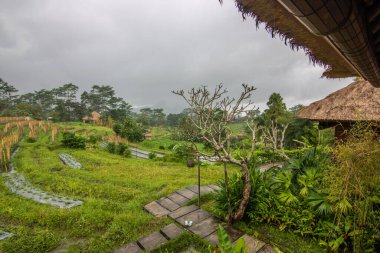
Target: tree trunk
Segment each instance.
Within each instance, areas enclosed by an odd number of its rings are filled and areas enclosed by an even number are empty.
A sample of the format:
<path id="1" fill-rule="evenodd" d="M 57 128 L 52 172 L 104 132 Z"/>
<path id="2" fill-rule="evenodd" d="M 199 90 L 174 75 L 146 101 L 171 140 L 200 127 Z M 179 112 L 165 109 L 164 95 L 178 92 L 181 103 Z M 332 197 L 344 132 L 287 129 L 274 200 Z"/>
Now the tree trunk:
<path id="1" fill-rule="evenodd" d="M 249 170 L 247 164 L 243 163 L 242 165 L 241 163 L 241 170 L 244 182 L 244 184 L 243 195 L 238 208 L 235 213 L 234 213 L 230 216 L 229 214 L 225 219 L 226 221 L 231 222 L 239 220 L 243 218 L 245 211 L 246 208 L 249 202 L 251 189 L 251 180 Z"/>

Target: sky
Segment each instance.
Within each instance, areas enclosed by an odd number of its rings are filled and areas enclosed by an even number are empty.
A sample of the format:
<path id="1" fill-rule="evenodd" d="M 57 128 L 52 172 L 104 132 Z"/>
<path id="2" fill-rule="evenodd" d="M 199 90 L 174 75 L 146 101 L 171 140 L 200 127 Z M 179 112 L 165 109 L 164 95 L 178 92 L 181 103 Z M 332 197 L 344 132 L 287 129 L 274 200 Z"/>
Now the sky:
<path id="1" fill-rule="evenodd" d="M 144 107 L 164 108 L 166 112 L 177 113 L 187 106 L 181 98 L 171 93 L 172 90 L 189 89 L 203 85 L 213 88 L 221 82 L 234 97 L 240 93 L 242 83 L 249 83 L 257 88 L 252 99 L 258 108 L 263 109 L 271 93 L 276 92 L 280 93 L 289 107 L 298 104 L 308 105 L 349 84 L 353 79 L 321 79 L 323 68 L 311 64 L 303 51 L 293 51 L 278 38 L 274 38 L 261 27 L 257 29 L 252 19 L 248 17 L 245 22 L 232 0 L 225 0 L 222 6 L 217 0 L 31 0 L 0 0 L 0 78 L 17 88 L 22 93 L 43 89 L 51 89 L 67 83 L 73 83 L 80 87 L 80 91 L 89 90 L 92 85 L 112 85 L 118 96 L 122 97 L 136 109 Z"/>

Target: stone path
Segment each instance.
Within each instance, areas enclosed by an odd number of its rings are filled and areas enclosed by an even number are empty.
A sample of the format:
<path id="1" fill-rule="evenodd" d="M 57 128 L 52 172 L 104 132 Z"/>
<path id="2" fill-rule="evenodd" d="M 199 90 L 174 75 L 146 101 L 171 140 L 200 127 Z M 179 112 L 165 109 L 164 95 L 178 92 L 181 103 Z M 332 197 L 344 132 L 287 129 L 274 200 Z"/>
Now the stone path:
<path id="1" fill-rule="evenodd" d="M 68 154 L 63 154 L 63 153 L 58 155 L 61 161 L 68 166 L 74 169 L 83 169 L 81 164 L 75 160 L 72 156 Z"/>
<path id="2" fill-rule="evenodd" d="M 245 240 L 248 253 L 275 253 L 273 247 L 253 237 L 248 235 L 241 231 L 234 228 L 228 224 L 220 221 L 204 210 L 195 205 L 184 206 L 191 200 L 196 199 L 198 195 L 198 186 L 191 186 L 177 191 L 167 196 L 143 206 L 145 210 L 157 217 L 168 217 L 174 220 L 180 227 L 173 223 L 160 230 L 142 238 L 135 242 L 130 243 L 116 250 L 115 253 L 138 252 L 142 252 L 143 250 L 150 251 L 159 247 L 168 241 L 174 239 L 186 230 L 191 233 L 198 235 L 212 244 L 217 247 L 218 243 L 217 229 L 220 224 L 224 227 L 231 241 L 234 242 L 241 238 Z M 207 185 L 200 188 L 201 194 L 218 191 L 219 187 L 215 185 Z M 187 221 L 193 221 L 191 226 L 186 225 Z"/>
<path id="3" fill-rule="evenodd" d="M 0 240 L 3 240 L 8 238 L 12 236 L 13 236 L 13 234 L 0 230 Z"/>
<path id="4" fill-rule="evenodd" d="M 259 170 L 262 172 L 265 172 L 274 167 L 282 168 L 282 167 L 284 163 L 285 162 L 275 162 L 277 163 L 272 163 L 266 164 L 259 166 Z"/>
<path id="5" fill-rule="evenodd" d="M 11 191 L 19 195 L 32 200 L 36 202 L 44 204 L 48 204 L 52 206 L 57 206 L 61 208 L 69 208 L 83 204 L 84 201 L 76 200 L 45 192 L 34 187 L 23 177 L 23 175 L 17 172 L 14 167 L 13 162 L 14 157 L 18 151 L 17 148 L 12 155 L 11 159 L 10 168 L 10 172 L 2 174 L 6 179 L 5 184 Z"/>

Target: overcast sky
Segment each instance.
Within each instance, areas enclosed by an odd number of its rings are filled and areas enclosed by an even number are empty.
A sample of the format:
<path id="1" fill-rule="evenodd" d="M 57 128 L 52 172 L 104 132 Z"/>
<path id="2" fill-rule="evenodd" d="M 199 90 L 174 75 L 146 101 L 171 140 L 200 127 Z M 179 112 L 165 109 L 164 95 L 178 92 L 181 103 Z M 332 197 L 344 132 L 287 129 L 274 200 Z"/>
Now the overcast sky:
<path id="1" fill-rule="evenodd" d="M 232 0 L 225 0 L 222 6 L 215 0 L 32 0 L 0 0 L 0 78 L 15 86 L 22 93 L 40 89 L 50 89 L 66 83 L 73 83 L 79 86 L 81 90 L 89 90 L 92 85 L 112 84 L 118 95 L 137 108 L 145 106 L 163 108 L 168 112 L 179 112 L 186 106 L 181 99 L 169 91 L 206 85 L 212 87 L 222 82 L 232 94 L 238 94 L 242 83 L 248 83 L 258 87 L 253 99 L 262 110 L 271 93 L 278 92 L 284 97 L 289 107 L 296 104 L 307 104 L 349 84 L 351 79 L 330 80 L 320 78 L 324 68 L 311 65 L 303 51 L 294 52 L 278 38 L 273 39 L 262 27 L 257 31 L 253 21 L 249 18 L 244 22 Z"/>

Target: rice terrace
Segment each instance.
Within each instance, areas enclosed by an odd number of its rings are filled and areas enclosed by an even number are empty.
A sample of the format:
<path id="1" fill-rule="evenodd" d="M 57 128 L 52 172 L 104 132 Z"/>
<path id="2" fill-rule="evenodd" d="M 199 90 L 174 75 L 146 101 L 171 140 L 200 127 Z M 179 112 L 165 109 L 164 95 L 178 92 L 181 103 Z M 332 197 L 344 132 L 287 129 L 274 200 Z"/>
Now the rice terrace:
<path id="1" fill-rule="evenodd" d="M 119 253 L 156 252 L 199 253 L 362 252 L 380 252 L 380 58 L 378 25 L 380 5 L 377 1 L 216 0 L 118 1 L 93 0 L 75 1 L 30 1 L 21 4 L 5 0 L 0 11 L 0 57 L 0 253 L 114 252 Z"/>

